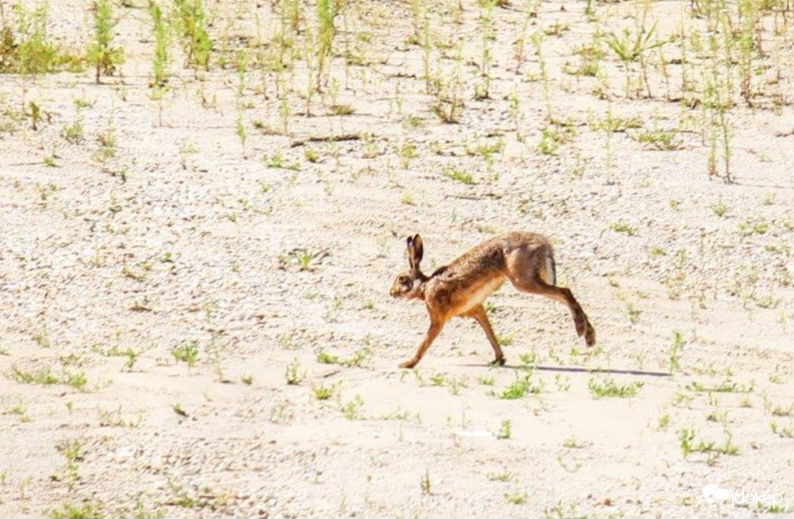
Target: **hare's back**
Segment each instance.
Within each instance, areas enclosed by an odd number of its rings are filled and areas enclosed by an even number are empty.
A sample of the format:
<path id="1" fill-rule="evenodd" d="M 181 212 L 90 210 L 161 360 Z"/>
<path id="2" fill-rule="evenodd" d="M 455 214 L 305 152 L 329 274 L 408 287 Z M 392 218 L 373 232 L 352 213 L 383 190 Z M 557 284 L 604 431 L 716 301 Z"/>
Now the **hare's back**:
<path id="1" fill-rule="evenodd" d="M 493 237 L 473 247 L 449 264 L 448 268 L 453 269 L 459 272 L 473 270 L 502 270 L 505 265 L 505 258 L 518 250 L 530 253 L 543 250 L 551 252 L 552 248 L 549 239 L 538 233 L 516 231 Z"/>
<path id="2" fill-rule="evenodd" d="M 543 235 L 531 232 L 526 232 L 516 231 L 500 236 L 504 241 L 504 250 L 506 254 L 516 249 L 522 249 L 530 251 L 540 249 L 544 249 L 551 251 L 552 247 L 549 239 Z"/>

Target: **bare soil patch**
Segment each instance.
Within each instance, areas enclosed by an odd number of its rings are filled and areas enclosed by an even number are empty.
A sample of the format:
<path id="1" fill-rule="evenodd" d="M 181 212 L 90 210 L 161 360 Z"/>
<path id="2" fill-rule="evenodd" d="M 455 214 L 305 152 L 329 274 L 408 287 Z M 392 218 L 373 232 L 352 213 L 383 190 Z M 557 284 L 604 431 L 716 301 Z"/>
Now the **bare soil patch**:
<path id="1" fill-rule="evenodd" d="M 186 36 L 177 2 L 162 1 L 167 55 L 162 82 L 156 76 L 157 39 L 151 11 L 142 0 L 113 3 L 113 41 L 125 58 L 98 83 L 83 54 L 94 35 L 94 12 L 87 1 L 50 2 L 45 36 L 77 62 L 50 73 L 0 73 L 0 516 L 551 517 L 794 516 L 794 292 L 792 288 L 794 228 L 794 16 L 787 2 L 739 2 L 720 10 L 709 2 L 443 2 L 203 1 L 205 35 Z M 505 368 L 488 367 L 493 352 L 475 321 L 457 320 L 447 327 L 414 371 L 396 368 L 415 351 L 428 325 L 424 307 L 388 298 L 393 276 L 406 267 L 405 236 L 421 232 L 429 272 L 490 236 L 514 229 L 544 233 L 556 246 L 558 283 L 571 288 L 598 332 L 598 346 L 587 350 L 564 305 L 504 288 L 489 300 L 488 312 L 508 358 Z M 781 505 L 705 501 L 702 488 L 709 486 L 784 495 Z M 2 1 L 4 23 L 20 42 L 20 12 Z M 330 30 L 317 5 L 340 5 Z M 200 64 L 203 37 L 209 38 L 208 71 Z M 24 1 L 28 18 L 37 3 Z"/>

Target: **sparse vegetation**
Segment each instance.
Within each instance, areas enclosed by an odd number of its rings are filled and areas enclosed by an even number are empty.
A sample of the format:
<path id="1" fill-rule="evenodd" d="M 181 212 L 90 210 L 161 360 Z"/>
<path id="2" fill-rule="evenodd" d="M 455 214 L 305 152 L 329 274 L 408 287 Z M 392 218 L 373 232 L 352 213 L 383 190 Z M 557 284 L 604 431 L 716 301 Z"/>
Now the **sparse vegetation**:
<path id="1" fill-rule="evenodd" d="M 348 367 L 363 367 L 372 352 L 368 346 L 365 346 L 355 351 L 352 356 L 345 358 L 340 358 L 339 356 L 331 354 L 321 349 L 317 354 L 316 358 L 318 363 L 325 364 L 335 364 Z"/>
<path id="2" fill-rule="evenodd" d="M 512 472 L 505 471 L 497 473 L 490 472 L 485 475 L 489 481 L 508 482 L 515 480 L 515 476 Z"/>
<path id="3" fill-rule="evenodd" d="M 10 25 L 10 18 L 6 18 L 5 11 L 0 22 L 2 26 L 0 30 L 0 73 L 16 73 L 33 76 L 44 73 L 52 72 L 65 68 L 76 71 L 82 68 L 83 56 L 64 49 L 49 39 L 47 31 L 49 20 L 49 5 L 45 2 L 40 3 L 34 8 L 29 10 L 23 3 L 17 2 L 12 5 L 11 10 L 17 21 L 15 28 Z"/>
<path id="4" fill-rule="evenodd" d="M 503 420 L 501 424 L 500 428 L 496 434 L 497 439 L 510 439 L 512 436 L 512 420 Z"/>
<path id="5" fill-rule="evenodd" d="M 148 7 L 149 14 L 152 20 L 155 43 L 153 59 L 153 77 L 150 86 L 157 89 L 161 89 L 166 86 L 168 70 L 169 54 L 168 50 L 169 38 L 168 27 L 164 18 L 161 6 L 156 0 L 149 0 Z"/>
<path id="6" fill-rule="evenodd" d="M 513 491 L 504 494 L 504 497 L 507 502 L 513 505 L 521 505 L 526 503 L 528 497 L 526 491 Z"/>
<path id="7" fill-rule="evenodd" d="M 593 395 L 600 398 L 609 397 L 623 398 L 636 396 L 644 385 L 643 381 L 637 381 L 622 385 L 619 384 L 612 378 L 607 377 L 600 380 L 592 377 L 588 382 L 588 387 Z"/>
<path id="8" fill-rule="evenodd" d="M 116 23 L 114 18 L 111 0 L 96 0 L 93 7 L 94 15 L 94 38 L 89 44 L 86 55 L 87 62 L 95 67 L 95 80 L 98 84 L 102 75 L 113 75 L 124 59 L 123 49 L 114 44 L 112 31 Z"/>
<path id="9" fill-rule="evenodd" d="M 339 474 L 327 467 L 371 468 L 323 505 L 328 516 L 455 515 L 470 482 L 483 486 L 470 515 L 486 509 L 553 517 L 617 516 L 634 509 L 654 517 L 667 505 L 649 498 L 661 489 L 679 488 L 671 509 L 702 508 L 698 478 L 728 472 L 756 482 L 790 469 L 790 459 L 768 453 L 790 447 L 794 433 L 789 342 L 792 324 L 792 193 L 788 186 L 794 98 L 794 11 L 789 0 L 548 2 L 519 0 L 369 2 L 317 1 L 97 0 L 71 4 L 41 0 L 0 0 L 0 185 L 5 242 L 0 251 L 0 302 L 6 327 L 0 347 L 6 385 L 0 419 L 17 441 L 0 471 L 3 506 L 10 515 L 162 517 L 182 510 L 190 515 L 295 515 L 297 504 L 225 483 L 204 465 L 246 478 L 263 461 L 311 468 L 282 481 L 300 496 L 313 496 Z M 571 288 L 598 331 L 598 345 L 586 349 L 564 304 L 505 286 L 483 303 L 507 364 L 494 363 L 489 341 L 472 318 L 452 321 L 416 370 L 397 369 L 423 338 L 428 325 L 415 307 L 387 297 L 393 274 L 406 268 L 405 235 L 420 232 L 425 239 L 424 274 L 443 279 L 457 254 L 481 241 L 514 229 L 544 233 L 556 247 L 555 285 Z M 577 494 L 567 482 L 539 505 L 532 490 L 558 472 L 589 482 L 612 452 L 617 473 L 625 464 L 641 483 Z M 415 483 L 382 500 L 383 474 L 397 467 Z M 534 468 L 514 463 L 516 453 L 546 453 Z M 312 463 L 316 444 L 329 445 L 334 463 Z M 131 462 L 153 477 L 118 479 Z M 790 507 L 749 507 L 748 514 L 791 513 Z M 652 471 L 648 451 L 665 467 Z M 546 428 L 563 431 L 549 442 Z M 740 481 L 712 479 L 738 489 Z"/>
<path id="10" fill-rule="evenodd" d="M 85 390 L 86 385 L 88 381 L 85 372 L 81 371 L 69 371 L 64 369 L 62 373 L 53 373 L 50 368 L 34 371 L 26 371 L 14 365 L 11 374 L 11 378 L 20 383 L 28 384 L 51 385 L 66 385 L 81 391 Z"/>
<path id="11" fill-rule="evenodd" d="M 92 502 L 88 502 L 77 504 L 67 502 L 59 508 L 54 509 L 50 512 L 53 518 L 58 519 L 101 519 L 105 517 L 101 503 Z"/>
<path id="12" fill-rule="evenodd" d="M 638 233 L 637 228 L 629 224 L 624 221 L 619 221 L 611 224 L 611 229 L 616 232 L 621 233 L 627 234 L 629 236 L 636 236 Z"/>
<path id="13" fill-rule="evenodd" d="M 286 368 L 285 378 L 288 385 L 298 385 L 302 382 L 306 375 L 306 372 L 301 370 L 300 362 L 296 358 Z"/>
<path id="14" fill-rule="evenodd" d="M 361 418 L 360 409 L 364 404 L 364 400 L 360 395 L 356 395 L 352 400 L 342 405 L 342 411 L 345 417 L 349 420 L 355 420 Z"/>
<path id="15" fill-rule="evenodd" d="M 177 17 L 177 27 L 185 49 L 187 63 L 196 67 L 208 70 L 210 65 L 210 59 L 213 48 L 213 42 L 208 33 L 207 18 L 203 0 L 174 0 Z"/>
<path id="16" fill-rule="evenodd" d="M 531 372 L 523 375 L 516 375 L 515 380 L 498 395 L 502 399 L 510 400 L 522 398 L 529 394 L 537 394 L 543 391 L 544 384 L 542 380 L 534 380 L 533 374 Z"/>
<path id="17" fill-rule="evenodd" d="M 174 348 L 171 353 L 176 361 L 185 362 L 190 369 L 197 364 L 199 352 L 197 341 L 189 341 L 181 344 Z"/>
<path id="18" fill-rule="evenodd" d="M 774 420 L 770 422 L 770 427 L 773 433 L 777 435 L 782 438 L 794 438 L 794 424 L 790 421 L 786 424 L 782 424 Z"/>
<path id="19" fill-rule="evenodd" d="M 684 338 L 682 330 L 673 330 L 673 339 L 669 361 L 669 368 L 671 373 L 677 370 L 680 370 L 680 355 L 687 342 Z"/>
<path id="20" fill-rule="evenodd" d="M 722 393 L 748 393 L 754 390 L 753 384 L 747 385 L 740 384 L 728 378 L 715 385 L 709 385 L 697 381 L 693 381 L 686 386 L 688 390 L 695 392 Z"/>
<path id="21" fill-rule="evenodd" d="M 685 459 L 692 453 L 706 453 L 712 461 L 721 455 L 737 455 L 739 451 L 737 446 L 732 443 L 732 435 L 726 431 L 726 437 L 724 442 L 720 444 L 714 441 L 696 440 L 696 431 L 692 426 L 678 431 L 681 453 Z"/>
<path id="22" fill-rule="evenodd" d="M 318 400 L 327 400 L 333 397 L 336 391 L 336 387 L 332 386 L 325 386 L 324 384 L 312 385 L 312 390 L 314 397 Z"/>
<path id="23" fill-rule="evenodd" d="M 471 185 L 475 183 L 474 178 L 470 173 L 466 171 L 453 169 L 449 168 L 445 168 L 443 172 L 445 176 L 449 178 L 457 181 L 467 185 Z"/>

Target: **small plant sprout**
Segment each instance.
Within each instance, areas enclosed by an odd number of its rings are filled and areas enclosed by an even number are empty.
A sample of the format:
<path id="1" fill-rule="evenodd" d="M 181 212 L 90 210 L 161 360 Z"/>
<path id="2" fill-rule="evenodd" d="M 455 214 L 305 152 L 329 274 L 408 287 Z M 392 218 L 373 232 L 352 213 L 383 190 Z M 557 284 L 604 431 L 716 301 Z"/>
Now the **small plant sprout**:
<path id="1" fill-rule="evenodd" d="M 638 233 L 637 228 L 631 225 L 626 222 L 621 220 L 621 221 L 616 222 L 611 225 L 611 229 L 616 232 L 621 233 L 627 234 L 629 236 L 636 236 Z"/>
<path id="2" fill-rule="evenodd" d="M 288 385 L 298 385 L 302 382 L 306 375 L 306 371 L 301 371 L 300 361 L 296 358 L 287 366 L 285 374 L 285 378 Z"/>
<path id="3" fill-rule="evenodd" d="M 172 405 L 172 407 L 173 411 L 178 415 L 182 417 L 187 417 L 190 415 L 184 409 L 181 404 L 181 403 L 177 402 Z"/>
<path id="4" fill-rule="evenodd" d="M 682 455 L 685 459 L 692 453 L 706 453 L 710 462 L 712 462 L 718 457 L 722 455 L 729 455 L 734 456 L 738 454 L 739 450 L 737 446 L 732 442 L 732 435 L 726 429 L 725 434 L 725 441 L 720 444 L 714 441 L 696 440 L 696 431 L 694 427 L 685 427 L 678 431 L 679 442 Z"/>
<path id="5" fill-rule="evenodd" d="M 172 354 L 175 360 L 181 362 L 185 362 L 189 368 L 194 367 L 197 363 L 199 351 L 198 348 L 198 343 L 195 341 L 191 341 L 180 344 L 172 350 Z"/>
<path id="6" fill-rule="evenodd" d="M 238 117 L 236 121 L 236 134 L 240 141 L 242 152 L 244 158 L 248 158 L 248 155 L 246 151 L 246 142 L 248 134 L 243 118 L 242 112 L 238 112 Z"/>
<path id="7" fill-rule="evenodd" d="M 328 400 L 334 396 L 337 389 L 337 385 L 327 386 L 321 383 L 322 384 L 313 385 L 312 390 L 313 394 L 316 399 L 321 401 Z"/>
<path id="8" fill-rule="evenodd" d="M 429 474 L 429 470 L 426 470 L 424 475 L 421 477 L 420 484 L 420 488 L 422 495 L 432 495 L 431 486 L 431 482 Z"/>
<path id="9" fill-rule="evenodd" d="M 507 471 L 503 471 L 497 473 L 491 472 L 487 472 L 486 476 L 489 481 L 508 482 L 515 480 L 515 475 Z"/>
<path id="10" fill-rule="evenodd" d="M 356 395 L 352 400 L 342 405 L 341 409 L 345 417 L 349 420 L 361 419 L 360 410 L 364 404 L 364 400 L 360 395 Z"/>
<path id="11" fill-rule="evenodd" d="M 470 173 L 466 171 L 449 168 L 444 168 L 443 174 L 449 178 L 455 180 L 464 184 L 469 185 L 475 184 L 474 178 Z"/>
<path id="12" fill-rule="evenodd" d="M 49 514 L 56 519 L 100 519 L 106 516 L 101 503 L 89 502 L 75 504 L 68 502 L 59 507 L 49 511 Z"/>
<path id="13" fill-rule="evenodd" d="M 504 497 L 507 502 L 513 505 L 521 505 L 526 503 L 528 495 L 526 491 L 513 491 L 504 494 Z"/>
<path id="14" fill-rule="evenodd" d="M 631 63 L 639 62 L 643 73 L 643 81 L 648 91 L 648 97 L 652 97 L 647 76 L 647 62 L 650 52 L 664 45 L 666 41 L 656 39 L 655 34 L 657 25 L 656 21 L 647 29 L 646 24 L 646 18 L 648 11 L 649 2 L 645 2 L 642 14 L 636 17 L 636 26 L 634 30 L 626 28 L 620 33 L 611 32 L 605 37 L 604 41 L 623 63 L 626 80 L 625 96 L 631 98 L 631 81 L 632 77 L 629 67 Z"/>
<path id="15" fill-rule="evenodd" d="M 575 437 L 569 437 L 563 442 L 563 446 L 568 449 L 580 449 L 585 447 L 586 445 Z"/>
<path id="16" fill-rule="evenodd" d="M 672 343 L 669 360 L 669 369 L 671 373 L 680 369 L 680 355 L 687 342 L 682 331 L 680 330 L 674 330 Z"/>
<path id="17" fill-rule="evenodd" d="M 544 385 L 543 380 L 533 381 L 532 372 L 523 376 L 516 376 L 514 382 L 504 389 L 499 396 L 500 398 L 509 400 L 522 398 L 528 394 L 537 394 L 542 392 Z"/>
<path id="18" fill-rule="evenodd" d="M 729 378 L 727 378 L 716 385 L 711 385 L 695 381 L 690 382 L 686 387 L 689 391 L 708 393 L 749 393 L 754 391 L 754 384 L 741 384 L 734 381 Z"/>
<path id="19" fill-rule="evenodd" d="M 316 259 L 320 259 L 327 254 L 323 252 L 319 252 L 308 250 L 302 249 L 294 252 L 294 255 L 298 263 L 299 269 L 302 271 L 313 271 L 314 267 L 313 263 Z"/>
<path id="20" fill-rule="evenodd" d="M 340 360 L 338 356 L 331 354 L 321 349 L 317 354 L 316 359 L 318 363 L 325 364 L 341 364 Z"/>
<path id="21" fill-rule="evenodd" d="M 479 376 L 477 380 L 478 383 L 485 386 L 493 386 L 495 382 L 495 378 L 491 376 Z"/>
<path id="22" fill-rule="evenodd" d="M 670 426 L 672 419 L 670 413 L 666 412 L 659 417 L 656 425 L 655 430 L 660 431 L 666 430 Z"/>
<path id="23" fill-rule="evenodd" d="M 555 385 L 558 391 L 565 392 L 569 390 L 571 386 L 570 379 L 567 377 L 557 372 L 554 377 Z"/>
<path id="24" fill-rule="evenodd" d="M 499 429 L 495 435 L 498 439 L 510 439 L 512 436 L 512 421 L 508 419 L 509 420 L 503 420 Z"/>
<path id="25" fill-rule="evenodd" d="M 789 439 L 794 438 L 794 421 L 789 420 L 789 423 L 780 423 L 774 420 L 770 422 L 770 428 L 772 432 L 781 438 L 787 438 Z"/>

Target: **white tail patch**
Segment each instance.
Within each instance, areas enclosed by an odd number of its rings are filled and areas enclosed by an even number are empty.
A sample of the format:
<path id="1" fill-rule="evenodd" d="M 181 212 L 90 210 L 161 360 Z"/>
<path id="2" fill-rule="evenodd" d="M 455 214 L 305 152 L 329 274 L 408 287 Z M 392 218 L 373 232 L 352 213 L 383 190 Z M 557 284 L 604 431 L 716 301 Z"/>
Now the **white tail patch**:
<path id="1" fill-rule="evenodd" d="M 554 263 L 552 256 L 547 254 L 545 258 L 546 264 L 546 269 L 545 276 L 542 276 L 545 282 L 551 285 L 556 285 L 556 275 Z"/>

